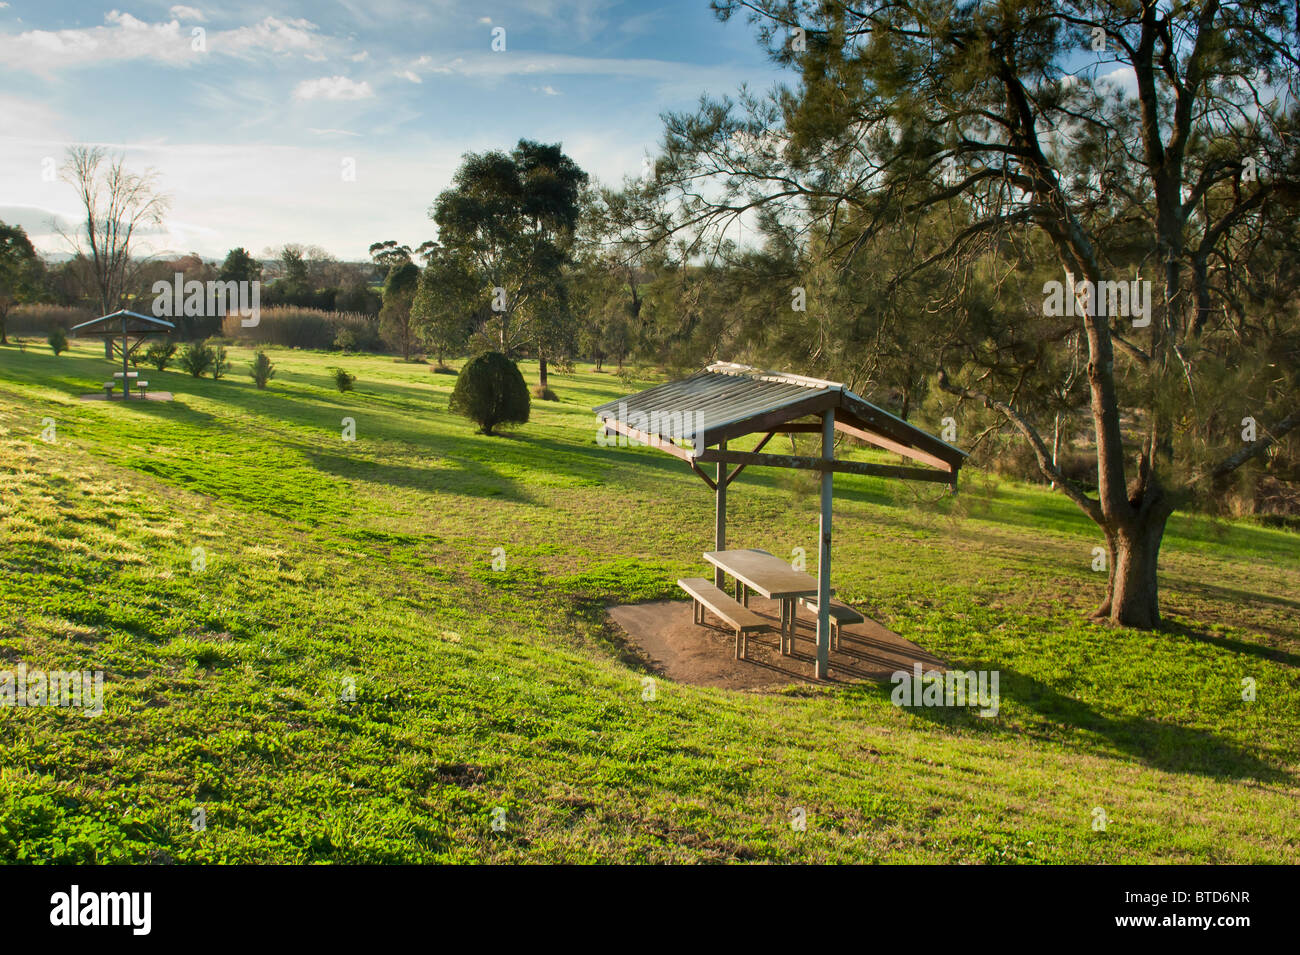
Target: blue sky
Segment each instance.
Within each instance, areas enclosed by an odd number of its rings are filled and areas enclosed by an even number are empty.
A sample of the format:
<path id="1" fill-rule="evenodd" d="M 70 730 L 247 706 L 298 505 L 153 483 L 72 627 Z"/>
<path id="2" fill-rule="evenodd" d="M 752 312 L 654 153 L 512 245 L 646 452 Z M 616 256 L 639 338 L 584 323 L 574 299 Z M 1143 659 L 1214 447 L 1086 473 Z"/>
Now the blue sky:
<path id="1" fill-rule="evenodd" d="M 463 152 L 511 147 L 520 137 L 561 142 L 581 166 L 605 183 L 638 173 L 661 136 L 661 111 L 691 108 L 701 94 L 732 94 L 743 82 L 764 90 L 779 78 L 743 22 L 720 23 L 702 0 L 651 5 L 590 0 L 528 0 L 483 4 L 402 0 L 345 0 L 338 2 L 205 3 L 127 2 L 117 6 L 26 0 L 0 0 L 0 220 L 22 223 L 45 252 L 67 248 L 49 222 L 77 218 L 73 189 L 48 177 L 71 143 L 101 144 L 124 153 L 133 170 L 156 169 L 173 206 L 164 232 L 148 237 L 149 250 L 219 257 L 236 244 L 260 252 L 290 242 L 319 245 L 340 258 L 364 258 L 370 242 L 391 238 L 414 245 L 435 234 L 426 208 L 449 181 Z M 505 51 L 492 50 L 495 28 L 504 28 Z"/>

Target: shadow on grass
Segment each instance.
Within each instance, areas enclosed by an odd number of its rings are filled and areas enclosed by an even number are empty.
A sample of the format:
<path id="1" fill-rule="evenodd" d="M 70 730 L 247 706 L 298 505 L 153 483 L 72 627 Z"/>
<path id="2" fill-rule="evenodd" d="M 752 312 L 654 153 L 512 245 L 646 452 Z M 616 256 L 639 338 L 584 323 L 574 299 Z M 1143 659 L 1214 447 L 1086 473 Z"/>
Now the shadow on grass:
<path id="1" fill-rule="evenodd" d="M 916 719 L 947 727 L 993 735 L 1047 738 L 1078 748 L 1098 739 L 1142 763 L 1165 772 L 1220 778 L 1249 779 L 1267 783 L 1294 784 L 1294 776 L 1232 742 L 1206 730 L 1175 725 L 1139 716 L 1107 715 L 1037 679 L 1014 670 L 999 667 L 999 698 L 1002 709 L 1011 704 L 1026 708 L 1047 724 L 1030 718 L 1023 727 L 1013 727 L 995 718 L 980 718 L 977 706 L 914 706 L 906 709 Z M 853 688 L 850 692 L 890 700 L 896 684 L 890 683 Z"/>
<path id="2" fill-rule="evenodd" d="M 1240 640 L 1203 630 L 1166 619 L 1162 622 L 1161 631 L 1177 635 L 1199 643 L 1207 644 L 1216 648 L 1294 667 L 1300 667 L 1300 655 L 1264 645 Z M 1278 599 L 1277 602 L 1286 605 L 1294 602 Z M 1259 599 L 1270 599 L 1263 595 L 1259 595 Z M 1220 588 L 1206 588 L 1214 591 Z"/>

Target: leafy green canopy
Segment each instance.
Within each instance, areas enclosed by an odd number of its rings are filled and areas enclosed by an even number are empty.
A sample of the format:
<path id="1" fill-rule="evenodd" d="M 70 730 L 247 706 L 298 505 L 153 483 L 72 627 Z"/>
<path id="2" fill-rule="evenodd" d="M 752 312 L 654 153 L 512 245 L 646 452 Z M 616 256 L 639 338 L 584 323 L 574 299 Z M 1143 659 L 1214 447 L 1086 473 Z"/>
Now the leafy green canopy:
<path id="1" fill-rule="evenodd" d="M 497 334 L 500 350 L 509 353 L 528 340 L 552 336 L 551 322 L 534 326 L 533 306 L 540 298 L 555 302 L 564 266 L 568 263 L 581 211 L 580 198 L 588 176 L 558 145 L 521 140 L 510 154 L 497 151 L 466 155 L 453 180 L 453 186 L 439 195 L 429 212 L 439 227 L 439 241 L 446 254 L 456 256 L 475 277 L 483 295 L 493 297 L 493 310 L 500 323 Z M 546 306 L 540 313 L 554 315 L 554 309 Z"/>

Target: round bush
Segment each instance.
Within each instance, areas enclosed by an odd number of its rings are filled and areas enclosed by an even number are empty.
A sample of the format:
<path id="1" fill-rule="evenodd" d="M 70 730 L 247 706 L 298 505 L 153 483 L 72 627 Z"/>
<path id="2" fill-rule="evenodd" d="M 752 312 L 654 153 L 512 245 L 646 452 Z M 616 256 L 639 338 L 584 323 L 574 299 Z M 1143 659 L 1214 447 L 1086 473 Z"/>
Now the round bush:
<path id="1" fill-rule="evenodd" d="M 468 362 L 459 373 L 450 403 L 450 411 L 460 414 L 479 425 L 481 433 L 491 436 L 497 426 L 503 424 L 524 424 L 530 419 L 531 399 L 523 377 L 515 363 L 499 352 L 486 352 Z"/>

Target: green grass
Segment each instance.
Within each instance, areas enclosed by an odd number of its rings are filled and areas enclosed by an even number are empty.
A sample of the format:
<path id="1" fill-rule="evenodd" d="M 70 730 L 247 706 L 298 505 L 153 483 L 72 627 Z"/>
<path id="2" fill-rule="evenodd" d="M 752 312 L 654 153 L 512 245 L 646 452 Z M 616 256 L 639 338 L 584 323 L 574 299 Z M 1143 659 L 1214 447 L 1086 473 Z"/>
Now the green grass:
<path id="1" fill-rule="evenodd" d="M 970 472 L 957 498 L 868 478 L 836 477 L 835 579 L 845 598 L 958 667 L 1001 671 L 1001 713 L 989 721 L 965 711 L 894 708 L 887 687 L 793 687 L 780 694 L 735 693 L 658 681 L 654 700 L 642 700 L 642 671 L 627 660 L 602 611 L 607 604 L 674 597 L 676 576 L 700 573 L 713 526 L 708 489 L 678 461 L 653 449 L 599 448 L 590 407 L 628 390 L 611 374 L 552 375 L 559 402 L 534 402 L 533 422 L 506 437 L 485 438 L 445 410 L 454 378 L 387 358 L 272 350 L 278 376 L 260 393 L 247 377 L 248 350 L 232 349 L 235 370 L 221 382 L 148 370 L 151 389 L 175 392 L 174 403 L 108 404 L 76 400 L 105 378 L 102 348 L 78 342 L 68 354 L 0 347 L 0 666 L 105 671 L 105 713 L 96 719 L 58 708 L 0 709 L 0 859 L 12 861 L 668 861 L 1299 862 L 1300 564 L 1295 533 L 1180 514 L 1172 520 L 1161 560 L 1166 633 L 1115 630 L 1086 622 L 1104 581 L 1090 569 L 1096 530 L 1061 496 Z M 753 469 L 732 488 L 731 544 L 816 553 L 816 497 L 802 477 Z M 330 366 L 357 374 L 356 392 L 336 392 Z M 41 441 L 42 419 L 55 419 L 57 443 Z M 356 442 L 340 439 L 342 418 L 356 419 Z M 789 826 L 794 807 L 807 810 L 807 831 Z M 1256 680 L 1257 700 L 1241 700 L 1242 678 Z M 505 548 L 506 570 L 492 570 L 493 548 Z M 208 826 L 195 832 L 190 813 L 202 806 Z M 193 571 L 194 547 L 205 549 L 206 570 Z M 1094 807 L 1105 810 L 1107 829 L 1093 831 Z M 491 828 L 496 808 L 507 810 L 505 830 Z"/>

